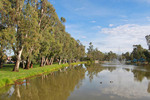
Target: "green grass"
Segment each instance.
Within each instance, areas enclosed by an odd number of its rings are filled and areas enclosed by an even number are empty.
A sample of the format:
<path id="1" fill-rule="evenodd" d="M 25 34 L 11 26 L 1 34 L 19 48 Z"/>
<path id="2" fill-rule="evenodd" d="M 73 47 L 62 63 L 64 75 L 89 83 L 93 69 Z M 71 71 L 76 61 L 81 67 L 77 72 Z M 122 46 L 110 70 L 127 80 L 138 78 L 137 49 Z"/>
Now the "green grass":
<path id="1" fill-rule="evenodd" d="M 39 75 L 45 73 L 57 71 L 62 68 L 65 67 L 69 66 L 69 64 L 60 64 L 62 65 L 55 64 L 42 67 L 39 67 L 39 65 L 34 65 L 32 69 L 26 70 L 21 68 L 20 67 L 19 72 L 12 72 L 12 70 L 14 66 L 13 64 L 7 64 L 1 69 L 0 70 L 0 87 L 3 87 L 10 84 L 14 84 L 14 81 L 21 79 L 23 79 L 37 75 Z M 84 62 L 79 62 L 75 63 L 71 63 L 71 65 L 76 65 L 86 63 Z"/>

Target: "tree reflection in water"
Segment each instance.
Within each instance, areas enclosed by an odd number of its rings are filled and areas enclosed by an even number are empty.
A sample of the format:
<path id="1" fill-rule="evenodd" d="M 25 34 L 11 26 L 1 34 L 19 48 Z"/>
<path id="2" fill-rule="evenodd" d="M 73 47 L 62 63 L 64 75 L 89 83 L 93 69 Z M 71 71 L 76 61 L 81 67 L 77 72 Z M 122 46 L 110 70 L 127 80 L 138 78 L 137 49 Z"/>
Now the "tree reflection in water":
<path id="1" fill-rule="evenodd" d="M 65 70 L 67 69 L 60 70 L 63 72 L 56 72 L 52 74 L 48 75 L 44 75 L 35 79 L 30 79 L 26 80 L 31 82 L 30 83 L 28 82 L 24 83 L 22 86 L 17 84 L 13 86 L 15 86 L 15 90 L 10 98 L 5 95 L 5 100 L 67 100 L 68 96 L 70 96 L 70 93 L 74 91 L 75 87 L 80 88 L 82 82 L 79 81 L 82 81 L 85 77 L 85 69 L 81 67 L 83 66 L 77 66 L 79 67 L 75 67 L 69 68 L 66 72 Z M 2 97 L 1 94 L 0 96 Z"/>
<path id="2" fill-rule="evenodd" d="M 99 64 L 93 64 L 89 65 L 86 65 L 87 70 L 88 72 L 87 77 L 88 75 L 91 83 L 92 81 L 94 76 L 98 77 L 98 74 L 104 70 L 109 70 L 111 72 L 117 68 L 113 67 L 104 67 Z"/>
<path id="3" fill-rule="evenodd" d="M 135 79 L 136 80 L 141 82 L 144 78 L 150 79 L 150 66 L 146 65 L 148 66 L 136 67 L 134 68 L 132 72 L 133 72 Z"/>
<path id="4" fill-rule="evenodd" d="M 147 92 L 150 93 L 150 83 L 149 81 Z"/>
<path id="5" fill-rule="evenodd" d="M 135 67 L 132 72 L 133 72 L 135 80 L 141 82 L 145 79 L 143 78 L 148 78 L 146 79 L 150 80 L 150 66 L 148 65 L 144 65 L 146 66 L 139 67 Z M 149 81 L 147 92 L 150 93 L 150 83 Z"/>
<path id="6" fill-rule="evenodd" d="M 150 67 L 146 66 L 142 67 L 121 67 L 123 68 L 115 67 L 104 67 L 99 64 L 91 64 L 93 65 L 77 66 L 61 69 L 60 71 L 51 73 L 47 75 L 47 74 L 37 77 L 34 78 L 36 79 L 28 79 L 24 80 L 24 83 L 20 85 L 18 84 L 14 85 L 10 87 L 5 87 L 4 92 L 0 92 L 0 100 L 53 100 L 65 100 L 70 99 L 67 97 L 71 97 L 71 100 L 74 96 L 76 97 L 81 96 L 82 98 L 86 97 L 87 100 L 89 100 L 89 98 L 99 98 L 95 100 L 99 100 L 100 97 L 104 98 L 108 98 L 102 100 L 106 100 L 108 99 L 110 95 L 115 96 L 120 99 L 122 99 L 118 97 L 122 97 L 127 98 L 124 100 L 129 100 L 133 99 L 133 97 L 137 99 L 143 96 L 148 97 L 147 95 L 149 95 L 150 91 L 150 81 L 149 83 L 150 75 Z M 99 82 L 103 82 L 103 84 L 99 84 Z M 74 94 L 79 93 L 76 95 Z"/>

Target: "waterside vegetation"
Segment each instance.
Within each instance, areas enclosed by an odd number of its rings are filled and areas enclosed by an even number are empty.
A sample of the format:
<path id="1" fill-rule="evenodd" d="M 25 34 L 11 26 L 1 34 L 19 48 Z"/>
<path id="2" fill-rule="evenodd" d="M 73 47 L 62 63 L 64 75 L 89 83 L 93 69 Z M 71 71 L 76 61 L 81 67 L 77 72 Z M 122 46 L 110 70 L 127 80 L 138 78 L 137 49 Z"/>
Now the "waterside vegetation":
<path id="1" fill-rule="evenodd" d="M 13 69 L 14 64 L 5 64 L 3 68 L 3 69 L 0 70 L 0 88 L 10 84 L 14 84 L 16 80 L 24 79 L 27 78 L 32 77 L 37 75 L 41 75 L 45 73 L 49 73 L 60 70 L 61 69 L 65 67 L 72 66 L 85 63 L 87 62 L 79 62 L 75 63 L 71 63 L 71 65 L 67 64 L 63 64 L 59 65 L 58 64 L 48 65 L 44 67 L 39 67 L 39 65 L 35 65 L 32 67 L 35 67 L 29 70 L 25 70 L 22 68 L 21 67 L 19 72 L 12 72 L 12 67 Z"/>
<path id="2" fill-rule="evenodd" d="M 91 61 L 92 62 L 96 60 L 103 62 L 104 61 L 114 61 L 112 60 L 116 59 L 120 61 L 124 60 L 126 63 L 133 64 L 146 64 L 150 63 L 150 52 L 146 49 L 145 49 L 140 45 L 133 45 L 133 49 L 132 52 L 128 52 L 120 54 L 117 54 L 111 51 L 107 53 L 104 53 L 100 51 L 96 48 L 95 49 L 92 43 L 89 43 L 89 46 L 87 50 L 88 50 L 87 55 L 87 60 Z"/>
<path id="3" fill-rule="evenodd" d="M 23 68 L 26 69 L 32 68 L 34 63 L 35 64 L 40 63 L 41 68 L 42 67 L 46 65 L 52 65 L 54 61 L 58 62 L 59 66 L 62 63 L 69 63 L 78 61 L 83 57 L 85 56 L 85 47 L 79 40 L 75 40 L 69 33 L 65 31 L 65 25 L 66 19 L 62 17 L 60 18 L 59 18 L 52 4 L 47 0 L 0 0 L 0 68 L 2 68 L 4 62 L 7 58 L 7 52 L 8 50 L 12 50 L 14 54 L 15 62 L 15 64 L 13 69 L 14 73 L 19 71 L 20 63 L 22 63 Z"/>

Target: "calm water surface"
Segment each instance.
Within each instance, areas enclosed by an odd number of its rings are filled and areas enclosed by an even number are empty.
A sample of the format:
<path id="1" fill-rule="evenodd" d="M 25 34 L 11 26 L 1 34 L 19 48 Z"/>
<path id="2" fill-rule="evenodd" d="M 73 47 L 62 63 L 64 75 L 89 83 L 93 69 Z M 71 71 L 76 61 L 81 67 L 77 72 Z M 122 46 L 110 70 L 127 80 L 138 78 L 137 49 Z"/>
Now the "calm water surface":
<path id="1" fill-rule="evenodd" d="M 17 84 L 3 88 L 0 89 L 0 100 L 150 100 L 150 66 L 145 66 L 141 67 L 130 65 L 89 65 L 91 66 L 83 65 L 79 65 L 81 66 L 71 67 L 67 69 L 62 69 L 61 71 L 45 75 L 40 76 L 33 79 L 26 79 L 23 84 Z"/>

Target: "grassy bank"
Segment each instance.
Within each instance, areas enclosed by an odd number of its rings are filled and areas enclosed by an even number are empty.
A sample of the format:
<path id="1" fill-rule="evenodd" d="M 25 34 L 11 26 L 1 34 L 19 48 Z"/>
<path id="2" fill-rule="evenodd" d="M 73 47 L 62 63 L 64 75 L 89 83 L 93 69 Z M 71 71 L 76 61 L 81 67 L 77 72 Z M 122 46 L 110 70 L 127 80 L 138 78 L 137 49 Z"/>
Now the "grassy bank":
<path id="1" fill-rule="evenodd" d="M 31 69 L 27 70 L 20 68 L 19 72 L 12 72 L 13 66 L 15 65 L 9 64 L 8 65 L 4 65 L 6 66 L 1 69 L 0 70 L 0 88 L 10 84 L 14 84 L 14 80 L 15 81 L 19 79 L 23 79 L 37 75 L 43 74 L 43 73 L 56 71 L 64 67 L 66 67 L 70 65 L 68 64 L 60 64 L 62 65 L 55 64 L 42 67 L 39 67 L 39 65 L 33 65 L 35 66 Z M 75 63 L 71 63 L 71 65 L 76 65 L 86 63 L 84 62 L 79 62 Z"/>

